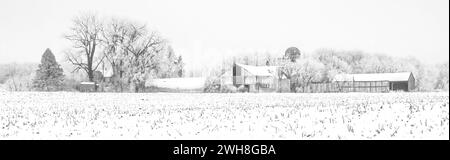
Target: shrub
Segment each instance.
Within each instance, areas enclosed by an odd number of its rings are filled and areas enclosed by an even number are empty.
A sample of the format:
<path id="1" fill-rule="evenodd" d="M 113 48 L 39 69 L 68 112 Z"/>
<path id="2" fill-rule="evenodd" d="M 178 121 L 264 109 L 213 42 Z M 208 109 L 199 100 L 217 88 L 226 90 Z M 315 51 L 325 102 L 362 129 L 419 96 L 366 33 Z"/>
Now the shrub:
<path id="1" fill-rule="evenodd" d="M 222 86 L 221 87 L 220 92 L 223 93 L 235 93 L 237 92 L 237 88 L 235 86 L 231 85 L 224 85 Z"/>
<path id="2" fill-rule="evenodd" d="M 218 93 L 220 90 L 220 83 L 218 83 L 218 81 L 217 77 L 208 77 L 206 80 L 204 88 L 204 92 L 209 93 Z"/>
<path id="3" fill-rule="evenodd" d="M 248 92 L 248 88 L 243 85 L 240 85 L 237 89 L 238 92 Z"/>

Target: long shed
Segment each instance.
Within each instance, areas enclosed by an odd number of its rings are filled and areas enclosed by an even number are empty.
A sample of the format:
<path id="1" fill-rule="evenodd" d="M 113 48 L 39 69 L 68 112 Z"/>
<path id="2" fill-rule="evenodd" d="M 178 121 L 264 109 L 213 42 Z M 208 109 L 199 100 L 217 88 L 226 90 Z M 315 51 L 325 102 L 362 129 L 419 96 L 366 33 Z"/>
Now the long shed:
<path id="1" fill-rule="evenodd" d="M 415 79 L 412 72 L 401 72 L 397 73 L 381 73 L 359 74 L 342 74 L 336 75 L 333 81 L 340 83 L 349 83 L 353 85 L 353 89 L 356 90 L 363 87 L 367 88 L 374 87 L 386 87 L 390 91 L 400 91 L 398 90 L 406 91 L 410 91 L 414 90 L 415 86 Z M 371 85 L 375 83 L 377 85 Z"/>

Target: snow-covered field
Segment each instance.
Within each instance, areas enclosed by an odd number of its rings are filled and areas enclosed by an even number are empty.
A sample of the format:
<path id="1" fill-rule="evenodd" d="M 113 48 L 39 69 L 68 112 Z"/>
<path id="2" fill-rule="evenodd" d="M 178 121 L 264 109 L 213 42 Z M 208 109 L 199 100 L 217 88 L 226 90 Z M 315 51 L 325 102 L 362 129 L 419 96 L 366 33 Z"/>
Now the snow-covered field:
<path id="1" fill-rule="evenodd" d="M 330 94 L 301 94 L 283 93 L 251 94 L 153 93 L 81 93 L 59 92 L 48 93 L 44 92 L 0 92 L 0 139 L 445 139 L 449 140 L 449 93 L 352 93 Z"/>

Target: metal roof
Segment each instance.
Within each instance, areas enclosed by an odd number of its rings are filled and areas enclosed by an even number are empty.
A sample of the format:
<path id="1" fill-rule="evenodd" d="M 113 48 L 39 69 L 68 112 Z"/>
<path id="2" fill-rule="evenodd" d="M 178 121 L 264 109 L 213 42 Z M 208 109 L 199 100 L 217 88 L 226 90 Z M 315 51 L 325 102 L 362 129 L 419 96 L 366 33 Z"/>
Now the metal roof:
<path id="1" fill-rule="evenodd" d="M 93 82 L 82 82 L 79 84 L 91 85 L 95 85 L 97 83 Z"/>
<path id="2" fill-rule="evenodd" d="M 253 66 L 240 64 L 236 63 L 236 64 L 244 69 L 249 73 L 255 76 L 277 76 L 277 66 Z"/>
<path id="3" fill-rule="evenodd" d="M 411 74 L 413 73 L 409 72 L 402 72 L 398 73 L 382 73 L 362 74 L 339 74 L 334 77 L 334 81 L 408 81 Z"/>

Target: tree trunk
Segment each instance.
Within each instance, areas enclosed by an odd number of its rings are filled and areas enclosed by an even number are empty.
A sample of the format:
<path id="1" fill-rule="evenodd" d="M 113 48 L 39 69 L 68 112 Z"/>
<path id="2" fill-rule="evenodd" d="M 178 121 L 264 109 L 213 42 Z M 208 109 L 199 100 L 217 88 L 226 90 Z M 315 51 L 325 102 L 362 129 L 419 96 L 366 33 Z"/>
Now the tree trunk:
<path id="1" fill-rule="evenodd" d="M 138 82 L 134 82 L 134 91 L 135 93 L 142 92 L 143 92 L 145 88 L 144 84 L 140 81 L 136 81 Z"/>
<path id="2" fill-rule="evenodd" d="M 119 67 L 113 64 L 112 70 L 113 68 L 113 74 L 111 78 L 111 81 L 114 87 L 115 92 L 116 91 L 120 91 L 121 92 L 123 91 L 121 81 L 121 76 L 119 71 Z"/>
<path id="3" fill-rule="evenodd" d="M 290 79 L 290 88 L 291 92 L 296 93 L 296 83 L 297 83 L 299 82 L 295 82 Z"/>
<path id="4" fill-rule="evenodd" d="M 96 81 L 95 83 L 94 80 L 94 75 L 92 70 L 89 70 L 88 74 L 89 82 L 94 82 L 94 91 L 95 93 L 97 90 Z"/>
<path id="5" fill-rule="evenodd" d="M 94 82 L 94 78 L 93 71 L 89 71 L 88 74 L 88 78 L 90 82 Z"/>
<path id="6" fill-rule="evenodd" d="M 14 77 L 12 78 L 12 81 L 13 81 L 13 87 L 14 87 L 14 91 L 18 91 L 17 86 L 16 86 L 15 80 L 14 80 Z M 13 75 L 14 76 L 14 75 Z"/>

